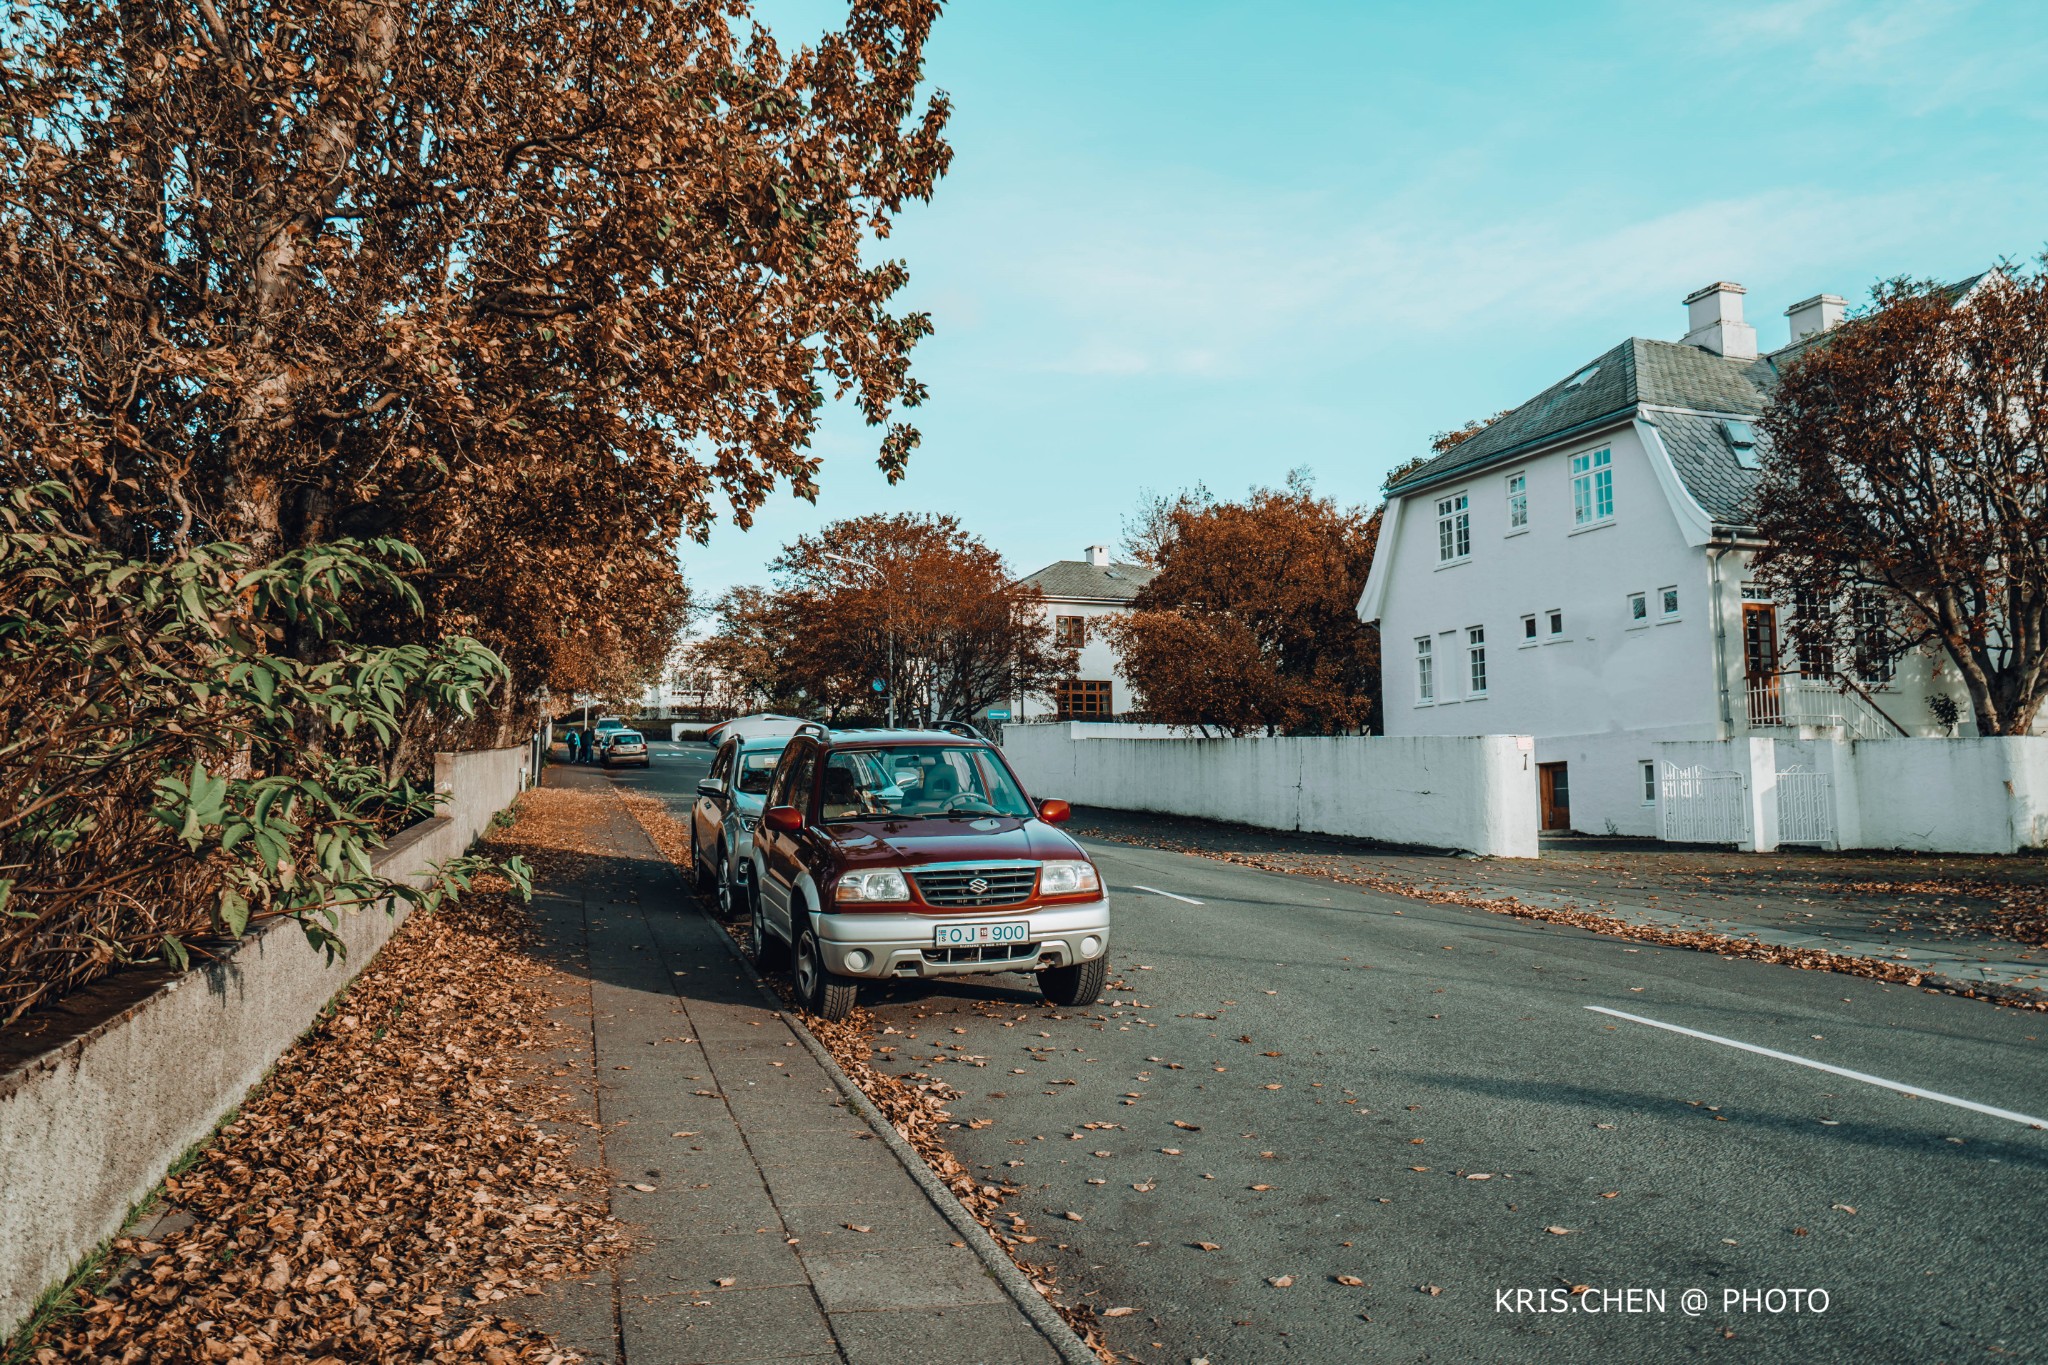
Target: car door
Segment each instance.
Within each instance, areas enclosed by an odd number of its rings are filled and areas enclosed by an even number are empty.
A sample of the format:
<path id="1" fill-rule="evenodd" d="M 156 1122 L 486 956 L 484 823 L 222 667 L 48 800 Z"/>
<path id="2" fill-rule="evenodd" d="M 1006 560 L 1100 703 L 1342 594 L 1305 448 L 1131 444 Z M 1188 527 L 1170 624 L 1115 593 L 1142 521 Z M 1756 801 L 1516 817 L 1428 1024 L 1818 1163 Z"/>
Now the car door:
<path id="1" fill-rule="evenodd" d="M 729 741 L 719 749 L 705 781 L 718 785 L 716 794 L 700 790 L 692 805 L 692 829 L 694 846 L 714 856 L 718 839 L 730 801 L 730 789 L 737 745 L 737 741 Z"/>
<path id="2" fill-rule="evenodd" d="M 801 832 L 794 834 L 771 829 L 765 821 L 766 811 L 787 804 L 807 813 L 812 782 L 816 770 L 817 746 L 807 740 L 792 743 L 777 769 L 764 804 L 764 820 L 757 828 L 755 838 L 763 846 L 761 898 L 771 929 L 794 942 L 792 895 L 794 884 L 802 874 L 805 863 Z"/>

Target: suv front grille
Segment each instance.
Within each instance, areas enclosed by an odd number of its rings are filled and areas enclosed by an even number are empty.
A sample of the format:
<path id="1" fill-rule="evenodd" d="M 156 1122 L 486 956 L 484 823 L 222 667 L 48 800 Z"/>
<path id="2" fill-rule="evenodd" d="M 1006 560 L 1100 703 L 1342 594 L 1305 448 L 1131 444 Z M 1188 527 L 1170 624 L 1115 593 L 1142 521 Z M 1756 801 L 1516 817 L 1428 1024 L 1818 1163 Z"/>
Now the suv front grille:
<path id="1" fill-rule="evenodd" d="M 912 878 L 927 905 L 948 907 L 981 907 L 1014 904 L 1028 899 L 1036 884 L 1037 867 L 966 867 L 912 872 Z"/>
<path id="2" fill-rule="evenodd" d="M 1027 943 L 921 950 L 925 962 L 936 964 L 979 963 L 986 962 L 1032 960 L 1039 955 L 1040 943 Z"/>

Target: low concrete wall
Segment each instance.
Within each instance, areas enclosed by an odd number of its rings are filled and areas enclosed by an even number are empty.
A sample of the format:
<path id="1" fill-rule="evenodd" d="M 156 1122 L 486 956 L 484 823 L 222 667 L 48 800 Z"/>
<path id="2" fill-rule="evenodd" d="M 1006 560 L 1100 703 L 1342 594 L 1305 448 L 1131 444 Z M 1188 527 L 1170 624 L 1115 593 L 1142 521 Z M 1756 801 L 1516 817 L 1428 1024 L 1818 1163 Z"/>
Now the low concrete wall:
<path id="1" fill-rule="evenodd" d="M 275 923 L 243 940 L 218 962 L 186 973 L 114 977 L 57 1006 L 49 1044 L 33 1056 L 10 1055 L 0 1080 L 0 1340 L 20 1324 L 40 1295 L 122 1225 L 131 1206 L 151 1190 L 178 1156 L 210 1132 L 390 938 L 404 918 L 375 909 L 343 916 L 338 932 L 347 945 L 346 959 L 329 963 L 295 924 Z M 436 787 L 446 798 L 437 817 L 405 831 L 378 853 L 375 865 L 384 875 L 423 882 L 431 864 L 461 855 L 529 781 L 530 747 L 436 756 Z"/>
<path id="2" fill-rule="evenodd" d="M 1856 846 L 1933 852 L 2006 853 L 2048 847 L 2048 735 L 1998 738 L 1904 739 L 1859 742 L 1853 746 L 1852 769 L 1859 825 Z"/>
<path id="3" fill-rule="evenodd" d="M 1194 739 L 1091 737 L 1092 725 L 1020 725 L 1005 732 L 1004 752 L 1034 795 L 1115 809 L 1140 810 L 1509 857 L 1537 857 L 1538 810 L 1532 744 L 1517 736 L 1384 738 L 1380 737 Z"/>

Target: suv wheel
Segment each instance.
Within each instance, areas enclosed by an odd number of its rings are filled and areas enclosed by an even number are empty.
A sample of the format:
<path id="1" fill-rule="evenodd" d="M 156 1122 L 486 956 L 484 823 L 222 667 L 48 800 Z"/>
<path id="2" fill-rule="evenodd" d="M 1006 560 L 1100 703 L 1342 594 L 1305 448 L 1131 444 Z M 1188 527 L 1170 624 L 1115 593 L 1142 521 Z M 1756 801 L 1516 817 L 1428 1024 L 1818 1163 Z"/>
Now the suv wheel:
<path id="1" fill-rule="evenodd" d="M 1047 969 L 1039 973 L 1041 990 L 1048 1003 L 1065 1007 L 1084 1007 L 1095 1003 L 1103 990 L 1106 978 L 1106 956 L 1063 967 Z"/>
<path id="2" fill-rule="evenodd" d="M 842 1021 L 851 1011 L 856 1001 L 857 987 L 855 982 L 831 972 L 826 968 L 815 933 L 807 926 L 799 936 L 795 952 L 795 983 L 799 1001 L 805 1009 L 829 1022 Z"/>
<path id="3" fill-rule="evenodd" d="M 706 867 L 699 847 L 693 821 L 691 836 L 691 858 L 690 875 L 692 891 L 700 898 L 709 896 L 715 889 L 713 877 Z"/>
<path id="4" fill-rule="evenodd" d="M 749 913 L 749 933 L 751 944 L 751 958 L 757 968 L 765 972 L 777 971 L 785 965 L 789 956 L 788 946 L 768 928 L 759 895 L 750 889 L 745 896 Z"/>

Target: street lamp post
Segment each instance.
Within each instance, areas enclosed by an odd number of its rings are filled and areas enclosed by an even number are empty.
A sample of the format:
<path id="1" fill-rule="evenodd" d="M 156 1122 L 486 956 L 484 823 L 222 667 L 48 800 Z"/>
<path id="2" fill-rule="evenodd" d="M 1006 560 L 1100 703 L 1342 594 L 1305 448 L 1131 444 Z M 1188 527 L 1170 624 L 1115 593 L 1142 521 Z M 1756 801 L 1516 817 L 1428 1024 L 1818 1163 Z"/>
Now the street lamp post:
<path id="1" fill-rule="evenodd" d="M 887 724 L 890 729 L 896 728 L 897 706 L 897 694 L 893 650 L 893 614 L 885 603 L 884 611 L 886 674 Z M 864 569 L 876 575 L 878 583 L 883 579 L 882 569 L 873 562 L 834 552 L 820 550 L 821 557 Z"/>

